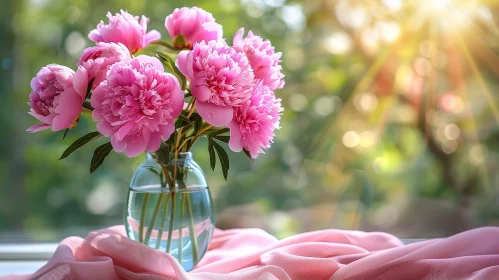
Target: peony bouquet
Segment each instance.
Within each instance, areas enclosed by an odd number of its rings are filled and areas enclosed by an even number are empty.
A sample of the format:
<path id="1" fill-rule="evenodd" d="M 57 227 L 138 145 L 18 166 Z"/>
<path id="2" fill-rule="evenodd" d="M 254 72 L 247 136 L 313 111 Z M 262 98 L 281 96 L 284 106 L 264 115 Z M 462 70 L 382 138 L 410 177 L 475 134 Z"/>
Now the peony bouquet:
<path id="1" fill-rule="evenodd" d="M 76 127 L 82 114 L 91 114 L 96 124 L 96 131 L 87 134 L 76 141 L 62 154 L 61 159 L 66 157 L 86 144 L 103 136 L 109 138 L 109 142 L 97 148 L 93 156 L 90 172 L 95 171 L 112 150 L 125 153 L 129 157 L 135 157 L 145 152 L 176 153 L 189 151 L 200 137 L 209 137 L 209 154 L 217 153 L 219 157 L 227 157 L 219 142 L 226 142 L 233 152 L 243 151 L 249 158 L 255 158 L 271 145 L 282 114 L 281 100 L 275 97 L 274 90 L 284 87 L 280 52 L 275 52 L 272 44 L 249 31 L 245 38 L 243 27 L 235 33 L 232 47 L 224 40 L 222 26 L 216 22 L 212 14 L 198 7 L 176 9 L 166 17 L 165 26 L 171 38 L 171 42 L 160 41 L 161 34 L 155 30 L 147 32 L 148 18 L 134 16 L 123 10 L 115 15 L 108 13 L 108 24 L 102 21 L 87 35 L 96 45 L 85 49 L 77 64 L 76 71 L 64 66 L 53 64 L 43 67 L 31 81 L 30 114 L 42 122 L 29 128 L 28 132 L 36 132 L 50 128 L 54 131 L 68 130 Z M 225 179 L 229 168 L 228 161 L 222 160 L 222 168 Z M 215 157 L 210 157 L 214 169 Z"/>
<path id="2" fill-rule="evenodd" d="M 207 185 L 202 177 L 198 184 L 187 181 L 189 176 L 202 174 L 197 164 L 177 164 L 201 137 L 208 137 L 208 150 L 211 167 L 214 171 L 218 155 L 224 178 L 228 178 L 229 158 L 222 144 L 227 143 L 231 151 L 244 153 L 250 159 L 255 158 L 271 145 L 283 111 L 280 100 L 273 91 L 284 87 L 280 52 L 275 52 L 272 44 L 249 31 L 245 38 L 243 27 L 235 33 L 231 47 L 224 39 L 222 28 L 211 14 L 198 7 L 175 9 L 165 20 L 165 26 L 172 40 L 168 42 L 160 40 L 161 34 L 157 30 L 147 31 L 149 19 L 144 16 L 140 18 L 123 11 L 114 15 L 108 13 L 108 24 L 101 21 L 88 36 L 96 45 L 85 49 L 76 65 L 76 71 L 54 63 L 43 67 L 31 81 L 30 114 L 41 121 L 27 130 L 33 132 L 49 129 L 66 133 L 77 126 L 82 114 L 89 114 L 96 123 L 96 131 L 84 135 L 69 146 L 59 158 L 65 158 L 91 141 L 106 137 L 109 141 L 95 149 L 89 171 L 94 173 L 111 151 L 122 152 L 130 158 L 148 152 L 144 168 L 159 176 L 161 189 L 153 193 L 136 192 L 134 185 L 152 181 L 139 179 L 142 173 L 132 178 L 128 203 L 139 203 L 137 212 L 133 205 L 127 205 L 128 215 L 125 220 L 129 237 L 157 249 L 162 249 L 176 257 L 186 270 L 192 269 L 206 250 L 213 231 L 214 221 L 210 211 L 211 195 L 205 190 L 205 198 L 195 193 L 195 186 Z M 151 157 L 161 168 L 156 168 L 147 162 Z"/>

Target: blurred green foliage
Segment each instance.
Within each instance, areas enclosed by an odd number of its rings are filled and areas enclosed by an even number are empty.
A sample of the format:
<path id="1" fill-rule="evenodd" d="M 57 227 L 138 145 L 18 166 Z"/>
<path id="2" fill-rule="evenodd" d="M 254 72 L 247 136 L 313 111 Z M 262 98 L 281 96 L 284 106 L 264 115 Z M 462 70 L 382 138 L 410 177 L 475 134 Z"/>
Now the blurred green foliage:
<path id="1" fill-rule="evenodd" d="M 164 40 L 169 40 L 164 24 L 165 17 L 177 7 L 196 5 L 210 11 L 224 28 L 224 36 L 230 44 L 235 31 L 242 27 L 270 40 L 278 51 L 282 50 L 286 87 L 276 92 L 286 109 L 273 147 L 252 164 L 241 154 L 230 154 L 231 164 L 228 182 L 223 180 L 220 170 L 210 171 L 205 138 L 194 147 L 194 159 L 204 168 L 216 203 L 219 226 L 224 228 L 247 226 L 261 227 L 281 237 L 299 232 L 324 228 L 339 228 L 389 231 L 404 237 L 424 237 L 448 235 L 468 228 L 486 225 L 499 225 L 498 159 L 497 89 L 497 23 L 498 7 L 484 1 L 476 8 L 481 18 L 469 17 L 473 27 L 454 26 L 457 32 L 447 32 L 436 11 L 427 12 L 427 19 L 418 14 L 413 1 L 338 1 L 233 0 L 205 1 L 113 0 L 21 0 L 4 2 L 0 14 L 0 129 L 4 137 L 0 138 L 0 239 L 56 240 L 71 234 L 83 235 L 91 229 L 122 223 L 122 214 L 131 174 L 143 157 L 130 159 L 114 152 L 94 175 L 90 175 L 88 170 L 92 152 L 103 140 L 92 143 L 62 161 L 57 160 L 66 147 L 76 139 L 95 128 L 88 115 L 62 140 L 63 133 L 42 132 L 31 135 L 24 130 L 37 121 L 27 114 L 30 79 L 46 64 L 57 63 L 74 68 L 82 49 L 93 44 L 86 36 L 109 11 L 113 13 L 123 9 L 135 15 L 147 15 L 151 20 L 148 28 L 160 31 Z M 458 48 L 454 33 L 467 36 Z M 420 16 L 421 20 L 416 24 L 411 19 Z M 406 3 L 394 8 L 393 3 Z"/>

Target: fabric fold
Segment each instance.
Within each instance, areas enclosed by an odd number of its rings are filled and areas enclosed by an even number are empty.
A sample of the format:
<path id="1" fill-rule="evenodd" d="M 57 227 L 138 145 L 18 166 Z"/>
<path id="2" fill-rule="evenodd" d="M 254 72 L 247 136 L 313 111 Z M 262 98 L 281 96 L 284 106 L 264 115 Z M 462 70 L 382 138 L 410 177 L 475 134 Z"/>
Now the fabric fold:
<path id="1" fill-rule="evenodd" d="M 431 280 L 440 279 L 499 279 L 499 227 L 488 227 L 471 230 L 446 238 L 429 240 L 404 246 L 399 239 L 386 233 L 337 230 L 324 230 L 300 234 L 280 240 L 260 229 L 248 229 L 216 230 L 207 253 L 195 269 L 187 273 L 171 255 L 126 238 L 124 226 L 115 226 L 108 228 L 90 232 L 85 239 L 78 237 L 69 237 L 62 241 L 50 261 L 32 275 L 11 275 L 0 277 L 0 279 L 111 279 L 151 280 L 179 279 L 184 280 L 287 279 L 328 279 L 332 280 L 383 279 Z"/>

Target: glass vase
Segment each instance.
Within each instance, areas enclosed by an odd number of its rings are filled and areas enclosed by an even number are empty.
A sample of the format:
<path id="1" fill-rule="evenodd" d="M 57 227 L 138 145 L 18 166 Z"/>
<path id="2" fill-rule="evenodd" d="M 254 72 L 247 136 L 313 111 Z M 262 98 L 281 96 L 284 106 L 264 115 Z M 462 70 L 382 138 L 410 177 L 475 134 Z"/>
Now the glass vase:
<path id="1" fill-rule="evenodd" d="M 155 154 L 148 153 L 146 158 L 136 170 L 132 178 L 125 211 L 125 223 L 128 237 L 156 249 L 169 253 L 176 258 L 186 271 L 192 270 L 205 253 L 211 240 L 215 224 L 213 212 L 211 195 L 202 170 L 192 157 L 191 153 L 178 153 L 177 158 L 171 153 L 167 163 L 163 163 L 157 159 Z"/>

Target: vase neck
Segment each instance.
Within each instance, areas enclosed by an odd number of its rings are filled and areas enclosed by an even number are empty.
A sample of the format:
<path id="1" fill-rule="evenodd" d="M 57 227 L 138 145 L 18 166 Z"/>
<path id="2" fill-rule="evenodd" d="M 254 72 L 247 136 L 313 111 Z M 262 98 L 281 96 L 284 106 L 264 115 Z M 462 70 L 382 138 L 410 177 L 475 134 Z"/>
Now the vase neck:
<path id="1" fill-rule="evenodd" d="M 169 155 L 169 160 L 168 164 L 182 165 L 191 161 L 192 161 L 192 153 L 190 152 L 181 152 L 176 155 L 172 151 Z M 146 160 L 156 160 L 156 156 L 154 153 L 148 152 L 146 155 Z"/>

